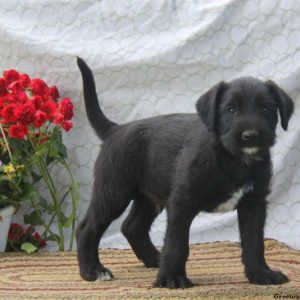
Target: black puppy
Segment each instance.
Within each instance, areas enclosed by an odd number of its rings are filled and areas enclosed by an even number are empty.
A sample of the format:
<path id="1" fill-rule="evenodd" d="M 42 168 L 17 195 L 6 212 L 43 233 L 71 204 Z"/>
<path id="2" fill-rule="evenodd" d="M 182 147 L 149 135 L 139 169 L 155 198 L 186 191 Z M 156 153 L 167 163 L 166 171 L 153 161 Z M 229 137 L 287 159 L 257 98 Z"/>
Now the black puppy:
<path id="1" fill-rule="evenodd" d="M 264 259 L 264 227 L 272 168 L 269 151 L 275 140 L 275 130 L 278 119 L 277 113 L 279 109 L 282 127 L 286 130 L 293 111 L 293 103 L 289 96 L 272 81 L 263 82 L 249 77 L 237 79 L 228 83 L 222 82 L 214 86 L 196 102 L 197 114 L 176 114 L 160 116 L 141 120 L 122 125 L 115 124 L 104 115 L 99 106 L 92 72 L 83 60 L 79 58 L 77 62 L 83 76 L 84 96 L 88 119 L 99 137 L 104 141 L 101 152 L 95 164 L 95 178 L 91 202 L 86 215 L 77 230 L 78 258 L 81 276 L 87 281 L 113 279 L 112 273 L 99 262 L 98 247 L 100 239 L 111 222 L 122 214 L 132 199 L 133 206 L 122 227 L 122 231 L 139 259 L 148 267 L 160 267 L 154 286 L 158 287 L 185 288 L 193 286 L 192 282 L 187 278 L 185 267 L 189 251 L 189 228 L 194 218 L 200 211 L 211 212 L 225 212 L 237 208 L 243 260 L 246 276 L 251 283 L 262 284 L 279 284 L 287 282 L 288 278 L 282 272 L 271 270 Z M 165 206 L 167 210 L 168 220 L 164 246 L 160 255 L 150 240 L 149 231 L 153 220 Z"/>

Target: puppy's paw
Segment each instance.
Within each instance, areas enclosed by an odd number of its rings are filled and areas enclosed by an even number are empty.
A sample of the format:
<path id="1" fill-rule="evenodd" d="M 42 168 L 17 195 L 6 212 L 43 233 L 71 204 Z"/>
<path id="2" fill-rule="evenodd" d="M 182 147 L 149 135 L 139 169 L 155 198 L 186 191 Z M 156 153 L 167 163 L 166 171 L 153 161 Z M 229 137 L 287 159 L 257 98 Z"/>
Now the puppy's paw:
<path id="1" fill-rule="evenodd" d="M 87 281 L 96 281 L 94 280 L 107 281 L 112 280 L 114 277 L 110 270 L 106 268 L 102 267 L 98 267 L 98 268 L 92 271 L 81 271 L 80 274 L 83 279 Z"/>
<path id="2" fill-rule="evenodd" d="M 114 279 L 114 277 L 110 270 L 106 269 L 104 270 L 106 271 L 102 271 L 98 273 L 97 274 L 97 280 L 104 281 L 109 281 Z"/>
<path id="3" fill-rule="evenodd" d="M 280 271 L 275 271 L 268 269 L 264 268 L 266 269 L 257 270 L 257 271 L 246 272 L 246 275 L 250 283 L 264 285 L 281 284 L 285 283 L 289 281 L 288 277 L 285 275 Z"/>
<path id="4" fill-rule="evenodd" d="M 158 276 L 154 284 L 154 287 L 161 288 L 171 288 L 169 289 L 183 288 L 181 289 L 193 287 L 195 285 L 184 275 L 179 275 L 175 276 L 169 275 L 158 275 Z"/>

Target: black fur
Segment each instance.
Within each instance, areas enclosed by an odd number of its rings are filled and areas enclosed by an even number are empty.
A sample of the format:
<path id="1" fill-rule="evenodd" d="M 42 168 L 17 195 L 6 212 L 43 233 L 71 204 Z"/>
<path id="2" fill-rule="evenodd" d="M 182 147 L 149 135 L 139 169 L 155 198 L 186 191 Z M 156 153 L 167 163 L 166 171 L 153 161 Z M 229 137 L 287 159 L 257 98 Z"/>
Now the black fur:
<path id="1" fill-rule="evenodd" d="M 213 212 L 220 204 L 224 204 L 234 193 L 242 187 L 250 186 L 236 204 L 241 239 L 242 255 L 246 275 L 251 283 L 264 284 L 280 284 L 289 280 L 281 271 L 271 271 L 264 258 L 263 230 L 266 216 L 267 198 L 272 170 L 269 151 L 275 140 L 275 130 L 278 119 L 277 112 L 279 110 L 282 126 L 285 130 L 293 111 L 293 103 L 286 93 L 273 82 L 264 82 L 250 77 L 237 79 L 228 83 L 222 82 L 218 84 L 201 97 L 196 104 L 198 114 L 174 114 L 145 119 L 118 126 L 106 118 L 99 107 L 92 72 L 81 58 L 77 59 L 83 78 L 85 102 L 89 120 L 99 136 L 104 142 L 95 166 L 95 178 L 91 202 L 86 215 L 77 230 L 78 258 L 81 276 L 86 280 L 107 279 L 113 278 L 111 272 L 101 264 L 98 255 L 98 246 L 101 237 L 111 222 L 121 215 L 130 202 L 134 201 L 132 209 L 122 227 L 122 231 L 128 240 L 138 258 L 148 267 L 160 267 L 154 286 L 158 287 L 185 288 L 193 285 L 186 275 L 185 267 L 189 252 L 189 229 L 194 218 L 200 211 Z M 149 231 L 153 220 L 165 206 L 167 210 L 168 222 L 164 246 L 160 255 L 150 240 Z"/>

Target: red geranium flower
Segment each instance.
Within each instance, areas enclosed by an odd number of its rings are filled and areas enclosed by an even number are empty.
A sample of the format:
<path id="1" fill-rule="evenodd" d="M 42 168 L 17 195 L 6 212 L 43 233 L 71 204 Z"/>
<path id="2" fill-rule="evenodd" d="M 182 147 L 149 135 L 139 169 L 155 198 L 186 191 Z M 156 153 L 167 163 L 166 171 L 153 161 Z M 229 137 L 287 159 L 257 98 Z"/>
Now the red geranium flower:
<path id="1" fill-rule="evenodd" d="M 16 93 L 21 92 L 19 91 L 23 91 L 23 85 L 21 81 L 19 80 L 17 81 L 15 81 L 9 84 L 8 88 L 11 92 Z"/>
<path id="2" fill-rule="evenodd" d="M 15 110 L 17 107 L 17 105 L 15 104 L 11 104 L 4 107 L 1 113 L 2 121 L 3 124 L 14 122 L 16 121 Z"/>
<path id="3" fill-rule="evenodd" d="M 41 79 L 37 78 L 35 78 L 31 80 L 31 87 L 33 94 L 42 96 L 47 96 L 48 92 L 48 87 L 45 82 Z"/>
<path id="4" fill-rule="evenodd" d="M 30 101 L 26 103 L 17 107 L 16 107 L 15 111 L 16 121 L 17 121 L 23 124 L 28 125 L 34 122 L 35 118 L 36 109 L 33 101 Z"/>
<path id="5" fill-rule="evenodd" d="M 9 131 L 9 135 L 11 138 L 20 139 L 24 138 L 27 135 L 28 131 L 27 127 L 25 125 L 21 124 L 15 124 L 11 126 L 10 125 Z"/>
<path id="6" fill-rule="evenodd" d="M 17 81 L 18 80 L 20 75 L 19 74 L 16 70 L 12 69 L 4 71 L 3 76 L 4 74 L 4 78 L 8 81 L 6 82 L 10 83 L 14 81 Z"/>
<path id="7" fill-rule="evenodd" d="M 14 94 L 10 93 L 11 94 L 4 94 L 6 95 L 2 96 L 3 102 L 4 103 L 7 105 L 11 103 L 15 103 L 16 102 L 16 98 Z"/>
<path id="8" fill-rule="evenodd" d="M 30 87 L 31 81 L 30 77 L 26 74 L 20 74 L 19 79 L 21 82 L 24 88 L 26 88 Z"/>
<path id="9" fill-rule="evenodd" d="M 41 238 L 40 234 L 37 232 L 36 232 L 33 234 L 34 238 L 39 239 Z"/>
<path id="10" fill-rule="evenodd" d="M 22 231 L 23 231 L 23 226 L 17 223 L 11 223 L 10 228 L 12 231 L 17 231 L 15 230 Z"/>
<path id="11" fill-rule="evenodd" d="M 73 123 L 69 121 L 67 121 L 62 124 L 62 128 L 67 132 L 71 129 L 73 128 Z"/>
<path id="12" fill-rule="evenodd" d="M 0 122 L 6 125 L 6 129 L 9 133 L 10 137 L 14 137 L 19 139 L 23 137 L 27 134 L 28 130 L 33 131 L 33 137 L 35 129 L 42 127 L 47 121 L 48 121 L 56 125 L 60 125 L 65 131 L 69 131 L 73 126 L 72 122 L 68 122 L 73 118 L 73 105 L 70 98 L 65 98 L 58 103 L 59 93 L 56 86 L 49 87 L 42 79 L 38 78 L 31 79 L 27 74 L 21 74 L 12 68 L 11 70 L 4 71 L 4 77 L 0 79 Z"/>
<path id="13" fill-rule="evenodd" d="M 34 116 L 34 126 L 37 128 L 39 128 L 47 121 L 48 117 L 46 113 L 39 110 L 37 111 L 36 112 Z"/>
<path id="14" fill-rule="evenodd" d="M 49 119 L 52 120 L 55 116 L 57 112 L 57 104 L 53 102 L 49 101 L 46 102 L 41 105 L 41 110 L 47 114 Z"/>
<path id="15" fill-rule="evenodd" d="M 28 97 L 26 93 L 24 91 L 20 91 L 15 95 L 14 100 L 15 102 L 20 104 L 24 104 L 28 101 Z"/>
<path id="16" fill-rule="evenodd" d="M 65 118 L 64 117 L 61 113 L 58 112 L 58 114 L 57 112 L 53 119 L 53 123 L 59 125 L 63 123 Z"/>
<path id="17" fill-rule="evenodd" d="M 39 247 L 41 247 L 41 248 L 45 246 L 46 246 L 46 240 L 42 239 L 40 239 L 39 243 Z"/>
<path id="18" fill-rule="evenodd" d="M 31 98 L 31 99 L 34 103 L 36 109 L 40 109 L 43 102 L 42 97 L 38 95 L 36 95 Z"/>
<path id="19" fill-rule="evenodd" d="M 23 226 L 20 225 L 16 223 L 11 223 L 8 235 L 8 239 L 12 241 L 16 241 L 20 239 L 23 235 Z"/>
<path id="20" fill-rule="evenodd" d="M 73 105 L 70 99 L 71 98 L 64 98 L 58 105 L 58 110 L 64 115 L 65 119 L 66 120 L 70 120 L 73 116 Z"/>
<path id="21" fill-rule="evenodd" d="M 50 99 L 54 101 L 57 101 L 58 97 L 59 99 L 59 94 L 58 90 L 56 86 L 53 86 L 49 88 L 48 93 Z"/>

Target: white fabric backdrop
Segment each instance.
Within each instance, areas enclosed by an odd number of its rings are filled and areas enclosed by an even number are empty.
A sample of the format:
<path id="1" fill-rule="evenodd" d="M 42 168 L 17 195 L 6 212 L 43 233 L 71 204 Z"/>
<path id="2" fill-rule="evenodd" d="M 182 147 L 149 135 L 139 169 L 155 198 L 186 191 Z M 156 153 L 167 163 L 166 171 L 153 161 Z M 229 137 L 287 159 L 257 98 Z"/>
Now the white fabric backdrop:
<path id="1" fill-rule="evenodd" d="M 150 116 L 178 112 L 194 112 L 194 103 L 200 95 L 217 82 L 247 75 L 265 79 L 272 78 L 295 99 L 296 108 L 287 133 L 278 128 L 278 142 L 273 150 L 274 166 L 273 188 L 269 199 L 270 203 L 265 236 L 280 240 L 300 250 L 300 89 L 300 2 L 296 0 L 253 0 L 249 1 L 227 0 L 192 0 L 178 1 L 156 0 L 117 1 L 109 0 L 98 1 L 90 0 L 32 0 L 28 1 L 0 0 L 0 70 L 15 68 L 30 75 L 43 78 L 50 84 L 57 84 L 62 96 L 70 96 L 76 104 L 75 129 L 65 136 L 74 173 L 83 184 L 81 191 L 81 202 L 78 219 L 82 218 L 89 202 L 93 166 L 100 144 L 87 122 L 83 105 L 81 78 L 76 65 L 76 54 L 85 59 L 95 72 L 98 93 L 104 113 L 114 121 L 121 123 Z M 236 212 L 221 214 L 199 214 L 191 226 L 191 243 L 221 240 L 238 240 Z M 119 231 L 119 226 L 124 216 L 112 224 L 101 243 L 101 247 L 129 247 Z M 156 245 L 162 245 L 166 220 L 163 212 L 153 225 L 151 236 Z M 58 179 L 63 182 L 63 175 L 57 174 Z"/>

